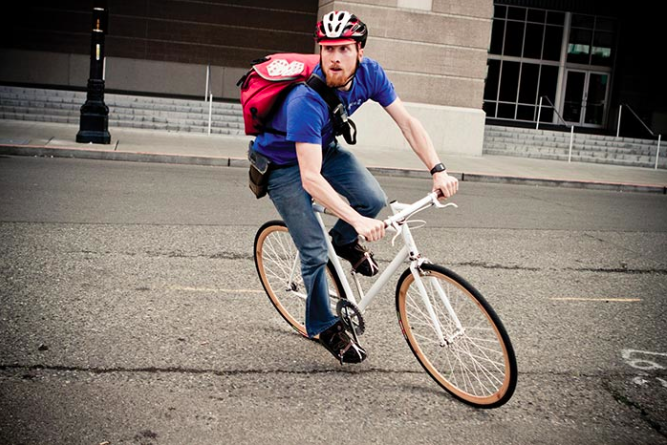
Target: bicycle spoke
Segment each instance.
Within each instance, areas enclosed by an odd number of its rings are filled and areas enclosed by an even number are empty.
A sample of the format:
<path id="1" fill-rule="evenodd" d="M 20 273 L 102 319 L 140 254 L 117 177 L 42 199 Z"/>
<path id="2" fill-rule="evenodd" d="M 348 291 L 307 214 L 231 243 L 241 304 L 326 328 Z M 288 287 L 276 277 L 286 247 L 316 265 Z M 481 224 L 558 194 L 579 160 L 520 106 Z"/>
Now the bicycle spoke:
<path id="1" fill-rule="evenodd" d="M 302 277 L 298 251 L 284 225 L 279 222 L 270 222 L 260 229 L 256 238 L 255 258 L 260 277 L 270 299 L 283 318 L 305 336 L 305 322 L 307 291 Z M 342 294 L 333 277 L 331 269 L 327 266 L 330 299 L 332 310 L 335 310 L 336 304 Z"/>
<path id="2" fill-rule="evenodd" d="M 475 359 L 479 358 L 468 349 L 470 348 L 465 348 L 464 352 L 471 360 L 470 366 L 471 366 L 482 371 L 487 377 L 490 381 L 489 376 L 490 372 L 489 372 Z M 466 369 L 479 383 L 483 388 L 484 384 L 481 379 L 478 375 L 480 373 L 476 372 L 474 373 L 469 371 L 469 367 L 464 365 Z M 498 387 L 495 385 L 493 385 L 493 389 L 496 389 Z M 468 346 L 464 343 L 462 348 Z M 497 380 L 501 383 L 502 383 L 502 380 Z"/>
<path id="3" fill-rule="evenodd" d="M 408 335 L 408 342 L 416 348 L 415 353 L 430 374 L 447 389 L 461 399 L 472 404 L 482 403 L 487 404 L 502 403 L 495 394 L 505 394 L 508 383 L 507 377 L 506 351 L 498 332 L 482 304 L 455 281 L 440 273 L 428 272 L 424 281 L 427 296 L 422 296 L 412 276 L 407 275 L 409 284 L 403 291 L 403 302 L 402 313 L 408 319 L 404 326 Z M 426 308 L 426 304 L 430 304 L 445 341 L 441 341 L 437 333 L 438 329 Z"/>

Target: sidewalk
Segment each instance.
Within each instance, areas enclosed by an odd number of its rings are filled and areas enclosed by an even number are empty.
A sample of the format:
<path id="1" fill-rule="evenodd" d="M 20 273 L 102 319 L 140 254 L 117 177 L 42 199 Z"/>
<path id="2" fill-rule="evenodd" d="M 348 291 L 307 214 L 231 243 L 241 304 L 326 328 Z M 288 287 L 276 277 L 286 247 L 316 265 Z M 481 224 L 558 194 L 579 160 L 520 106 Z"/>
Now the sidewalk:
<path id="1" fill-rule="evenodd" d="M 75 143 L 78 125 L 5 120 L 0 120 L 0 154 L 9 155 L 66 157 L 77 158 L 242 167 L 247 166 L 246 149 L 250 137 L 242 137 L 120 128 L 110 128 L 111 145 Z M 573 163 L 525 158 L 486 155 L 479 157 L 452 155 L 445 155 L 442 159 L 449 171 L 463 181 L 506 183 L 657 193 L 667 194 L 667 170 L 584 163 Z M 374 149 L 354 146 L 352 150 L 374 174 L 413 177 L 429 177 L 418 158 L 409 150 Z"/>

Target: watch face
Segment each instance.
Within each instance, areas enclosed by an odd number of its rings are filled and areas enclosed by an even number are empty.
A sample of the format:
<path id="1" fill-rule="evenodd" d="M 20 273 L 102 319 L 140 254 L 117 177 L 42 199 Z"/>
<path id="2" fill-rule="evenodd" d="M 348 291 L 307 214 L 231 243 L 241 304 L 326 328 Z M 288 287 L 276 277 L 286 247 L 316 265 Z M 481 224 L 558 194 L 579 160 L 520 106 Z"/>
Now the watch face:
<path id="1" fill-rule="evenodd" d="M 432 174 L 446 170 L 446 167 L 441 163 L 437 164 L 436 164 L 431 171 L 431 175 Z"/>

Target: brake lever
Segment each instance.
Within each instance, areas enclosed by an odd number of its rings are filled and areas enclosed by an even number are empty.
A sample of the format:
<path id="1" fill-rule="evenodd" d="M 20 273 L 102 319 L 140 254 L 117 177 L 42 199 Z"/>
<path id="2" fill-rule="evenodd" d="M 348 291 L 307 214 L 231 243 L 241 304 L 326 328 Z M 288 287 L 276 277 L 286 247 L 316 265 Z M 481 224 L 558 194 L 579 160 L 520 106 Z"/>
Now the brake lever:
<path id="1" fill-rule="evenodd" d="M 392 239 L 391 243 L 393 248 L 396 239 L 401 233 L 402 229 L 402 225 L 395 222 L 388 224 L 385 221 L 385 228 L 389 228 L 390 227 L 394 229 L 396 233 Z M 367 238 L 362 235 L 358 235 L 358 239 L 362 242 L 367 242 Z"/>
<path id="2" fill-rule="evenodd" d="M 444 209 L 446 207 L 453 207 L 456 209 L 460 208 L 458 206 L 452 202 L 448 202 L 447 204 L 441 204 L 439 199 L 438 199 L 441 195 L 442 197 L 442 192 L 440 190 L 436 190 L 430 194 L 431 198 L 431 204 L 433 204 L 436 208 L 440 209 Z"/>
<path id="3" fill-rule="evenodd" d="M 392 247 L 394 247 L 395 243 L 396 240 L 401 233 L 402 229 L 402 225 L 400 225 L 396 222 L 392 222 L 391 225 L 391 226 L 396 232 L 396 234 L 394 236 L 391 241 Z"/>
<path id="4" fill-rule="evenodd" d="M 438 197 L 442 196 L 442 192 L 439 190 L 434 191 L 431 195 L 432 204 L 437 208 L 441 208 L 440 209 L 452 206 L 450 207 L 458 208 L 458 206 L 454 203 L 441 204 L 438 198 Z"/>
<path id="5" fill-rule="evenodd" d="M 436 202 L 434 202 L 434 206 L 437 208 L 444 208 L 449 207 L 458 208 L 458 205 L 454 203 L 441 204 L 441 203 L 436 200 Z"/>

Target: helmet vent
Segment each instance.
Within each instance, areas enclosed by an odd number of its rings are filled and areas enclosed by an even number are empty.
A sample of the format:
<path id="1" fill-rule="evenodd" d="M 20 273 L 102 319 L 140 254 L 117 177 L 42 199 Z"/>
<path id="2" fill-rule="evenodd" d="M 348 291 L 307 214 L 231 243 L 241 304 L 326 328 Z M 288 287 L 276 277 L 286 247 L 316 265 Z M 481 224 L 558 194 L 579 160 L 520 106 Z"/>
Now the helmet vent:
<path id="1" fill-rule="evenodd" d="M 359 20 L 356 16 L 347 11 L 333 11 L 324 15 L 321 22 L 317 23 L 314 39 L 319 43 L 329 40 L 334 40 L 338 39 L 345 40 L 352 40 L 361 44 L 361 48 L 364 48 L 368 33 L 368 29 L 364 23 Z"/>

